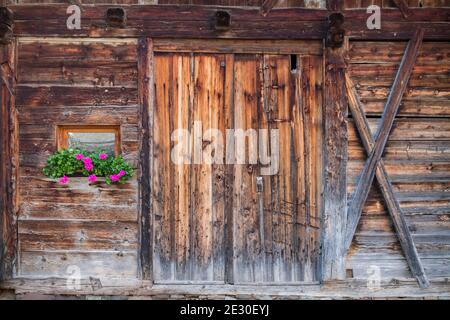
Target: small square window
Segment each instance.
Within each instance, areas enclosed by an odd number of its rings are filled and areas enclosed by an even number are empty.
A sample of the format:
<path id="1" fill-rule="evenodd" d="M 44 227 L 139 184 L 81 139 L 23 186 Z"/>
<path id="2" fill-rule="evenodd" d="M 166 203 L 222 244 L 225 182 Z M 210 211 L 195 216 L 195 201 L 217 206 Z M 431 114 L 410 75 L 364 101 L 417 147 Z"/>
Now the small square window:
<path id="1" fill-rule="evenodd" d="M 107 152 L 111 156 L 120 154 L 120 126 L 58 126 L 58 149 L 70 148 L 73 149 L 80 149 L 89 152 L 93 152 L 100 149 Z"/>

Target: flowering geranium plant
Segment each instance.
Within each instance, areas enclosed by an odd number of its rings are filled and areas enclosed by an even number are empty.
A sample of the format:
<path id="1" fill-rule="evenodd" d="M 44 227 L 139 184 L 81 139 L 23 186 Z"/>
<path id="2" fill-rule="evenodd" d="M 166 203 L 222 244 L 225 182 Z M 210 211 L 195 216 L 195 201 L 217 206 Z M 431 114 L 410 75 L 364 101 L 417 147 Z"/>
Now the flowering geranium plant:
<path id="1" fill-rule="evenodd" d="M 101 150 L 94 152 L 88 152 L 76 149 L 63 149 L 56 152 L 47 159 L 47 166 L 42 170 L 46 176 L 54 179 L 58 179 L 60 184 L 65 184 L 69 182 L 69 176 L 79 175 L 88 177 L 88 183 L 96 182 L 98 177 L 105 177 L 106 184 L 119 183 L 125 183 L 133 174 L 133 170 L 129 164 L 120 156 L 113 157 L 107 155 L 107 153 Z"/>

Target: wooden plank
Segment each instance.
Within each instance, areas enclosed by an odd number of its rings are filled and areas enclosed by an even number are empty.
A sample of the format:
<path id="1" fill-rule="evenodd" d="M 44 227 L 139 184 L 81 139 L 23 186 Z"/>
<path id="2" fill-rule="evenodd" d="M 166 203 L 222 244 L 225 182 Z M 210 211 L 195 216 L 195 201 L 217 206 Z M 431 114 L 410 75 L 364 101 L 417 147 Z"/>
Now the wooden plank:
<path id="1" fill-rule="evenodd" d="M 345 240 L 344 236 L 347 218 L 346 208 L 347 204 L 347 195 L 344 191 L 347 185 L 346 176 L 347 148 L 347 100 L 341 92 L 345 92 L 344 72 L 345 64 L 343 60 L 344 48 L 335 50 L 327 49 L 325 59 L 324 118 L 324 196 L 324 213 L 322 225 L 322 278 L 324 280 L 345 278 L 345 265 L 344 261 L 345 253 Z"/>
<path id="2" fill-rule="evenodd" d="M 234 284 L 234 215 L 233 204 L 234 190 L 233 192 L 234 182 L 234 169 L 232 165 L 226 165 L 224 180 L 225 186 L 225 239 L 226 237 L 224 250 L 225 258 L 225 283 L 230 284 Z M 224 104 L 224 124 L 226 129 L 234 128 L 234 77 L 235 63 L 234 54 L 228 54 L 224 57 L 226 58 L 225 67 Z M 228 154 L 234 151 L 227 146 L 225 148 L 225 154 Z"/>
<path id="3" fill-rule="evenodd" d="M 140 273 L 142 279 L 148 280 L 152 280 L 152 264 L 153 240 L 151 195 L 152 191 L 150 182 L 151 170 L 151 162 L 152 142 L 151 131 L 153 124 L 153 116 L 152 112 L 154 103 L 153 60 L 153 53 L 152 40 L 148 38 L 141 38 L 139 41 L 138 53 L 139 87 L 140 120 L 139 129 L 139 207 L 139 251 Z"/>
<path id="4" fill-rule="evenodd" d="M 158 285 L 150 286 L 148 282 L 139 281 L 132 279 L 102 279 L 102 287 L 94 286 L 89 279 L 81 279 L 81 289 L 77 290 L 77 294 L 97 297 L 110 295 L 117 296 L 138 296 L 149 299 L 178 298 L 182 297 L 209 298 L 217 297 L 222 299 L 228 296 L 249 298 L 253 297 L 260 299 L 269 297 L 273 299 L 293 299 L 297 300 L 306 299 L 361 299 L 386 298 L 397 299 L 407 297 L 411 299 L 431 299 L 429 297 L 445 299 L 450 297 L 449 291 L 450 286 L 444 278 L 436 279 L 429 288 L 425 289 L 418 288 L 414 280 L 398 278 L 393 281 L 384 279 L 380 284 L 383 290 L 371 290 L 367 288 L 367 280 L 363 279 L 329 282 L 324 284 L 284 285 L 278 286 L 257 284 L 253 285 L 218 286 L 214 284 L 207 285 L 203 284 Z M 25 295 L 29 293 L 36 294 L 73 296 L 74 292 L 67 288 L 67 278 L 57 278 L 35 279 L 29 277 L 20 277 L 3 283 L 1 288 L 10 289 L 15 289 L 16 293 Z"/>
<path id="5" fill-rule="evenodd" d="M 302 92 L 302 96 L 306 98 L 301 105 L 303 109 L 305 122 L 304 128 L 305 132 L 306 162 L 307 166 L 305 182 L 308 190 L 306 203 L 309 207 L 306 212 L 307 216 L 305 223 L 308 236 L 305 240 L 308 242 L 308 246 L 305 269 L 306 272 L 304 281 L 316 281 L 320 273 L 320 257 L 319 253 L 320 241 L 320 231 L 322 215 L 322 180 L 323 170 L 322 163 L 323 129 L 322 106 L 323 100 L 322 96 L 323 80 L 323 59 L 318 57 L 310 57 L 301 62 Z"/>
<path id="6" fill-rule="evenodd" d="M 407 224 L 395 195 L 384 166 L 383 160 L 380 158 L 376 166 L 376 174 L 377 180 L 395 227 L 399 241 L 401 245 L 411 271 L 421 287 L 427 287 L 429 283 L 424 270 L 415 245 Z M 364 111 L 356 93 L 356 91 L 353 84 L 347 72 L 345 76 L 346 80 L 346 90 L 350 108 L 364 146 L 368 155 L 370 155 L 374 147 L 375 141 L 372 136 Z"/>
<path id="7" fill-rule="evenodd" d="M 249 152 L 254 146 L 250 141 L 246 141 L 246 145 L 242 147 L 246 155 L 246 164 L 234 164 L 234 173 L 233 203 L 234 219 L 234 282 L 262 282 L 264 261 L 261 249 L 259 216 L 258 216 L 256 184 L 257 167 L 248 163 Z M 261 56 L 255 55 L 241 55 L 235 55 L 234 85 L 234 130 L 240 129 L 244 131 L 255 127 L 258 121 L 258 110 L 260 83 L 258 68 L 261 64 Z"/>
<path id="8" fill-rule="evenodd" d="M 275 275 L 273 262 L 275 258 L 274 249 L 274 220 L 277 215 L 276 210 L 279 210 L 279 203 L 277 200 L 277 185 L 278 180 L 276 176 L 263 176 L 263 190 L 257 193 L 258 201 L 258 210 L 260 218 L 260 223 L 263 227 L 260 231 L 261 240 L 264 250 L 264 259 L 263 276 L 265 281 L 270 282 L 274 282 Z M 273 130 L 277 129 L 277 123 L 270 120 L 277 118 L 278 104 L 277 106 L 278 97 L 276 88 L 277 78 L 277 70 L 274 57 L 267 54 L 263 56 L 263 64 L 258 71 L 260 83 L 263 87 L 261 90 L 263 101 L 259 106 L 259 128 L 266 130 Z M 270 141 L 259 141 L 260 146 L 265 146 L 266 152 L 270 157 L 275 148 L 280 148 L 274 144 Z M 295 120 L 299 121 L 295 127 L 302 135 L 304 130 L 299 130 L 298 123 L 301 127 L 303 123 L 299 118 L 300 112 L 294 113 Z M 298 140 L 302 136 L 298 134 Z M 299 162 L 302 166 L 305 162 Z M 275 159 L 271 159 L 271 164 Z M 279 159 L 275 160 L 279 163 Z"/>
<path id="9" fill-rule="evenodd" d="M 407 41 L 399 41 L 395 42 L 391 41 L 351 41 L 349 51 L 349 60 L 351 64 L 382 64 L 388 66 L 400 63 L 404 52 L 407 45 Z M 449 63 L 450 55 L 450 44 L 443 42 L 425 41 L 419 52 L 414 70 L 421 66 L 433 66 L 438 69 L 441 64 L 447 65 Z"/>
<path id="10" fill-rule="evenodd" d="M 153 129 L 154 147 L 152 181 L 152 203 L 154 216 L 154 258 L 153 260 L 154 280 L 173 280 L 173 267 L 171 264 L 171 244 L 173 240 L 173 233 L 170 226 L 170 205 L 173 200 L 169 195 L 171 185 L 168 183 L 171 175 L 170 168 L 170 140 L 167 138 L 171 136 L 169 112 L 173 107 L 172 103 L 173 99 L 169 88 L 174 88 L 171 77 L 173 72 L 173 55 L 169 54 L 166 55 L 155 55 L 154 73 L 155 85 L 154 125 Z"/>
<path id="11" fill-rule="evenodd" d="M 311 55 L 322 55 L 323 48 L 321 41 L 281 40 L 250 40 L 228 39 L 210 39 L 207 41 L 200 39 L 186 39 L 156 38 L 154 41 L 154 50 L 160 52 L 186 52 L 209 53 L 218 53 L 237 54 L 241 53 L 268 54 L 288 54 Z"/>
<path id="12" fill-rule="evenodd" d="M 224 197 L 220 194 L 223 189 L 223 179 L 216 179 L 223 175 L 223 166 L 211 164 L 211 160 L 215 163 L 216 153 L 220 154 L 217 144 L 221 139 L 213 134 L 209 137 L 205 132 L 209 129 L 215 129 L 220 131 L 221 135 L 225 134 L 224 121 L 220 118 L 223 113 L 224 99 L 224 85 L 225 77 L 224 68 L 220 66 L 225 62 L 223 55 L 208 55 L 200 54 L 194 56 L 194 81 L 195 87 L 193 111 L 193 122 L 200 121 L 204 131 L 201 145 L 195 145 L 199 142 L 194 140 L 194 158 L 196 149 L 200 152 L 202 158 L 200 163 L 195 163 L 191 176 L 192 182 L 192 199 L 191 204 L 193 212 L 193 221 L 192 236 L 194 241 L 192 250 L 192 275 L 194 280 L 209 281 L 213 280 L 224 281 L 223 245 L 224 237 Z"/>
<path id="13" fill-rule="evenodd" d="M 112 251 L 108 252 L 84 251 L 22 251 L 20 254 L 20 268 L 19 275 L 35 277 L 38 276 L 46 278 L 57 277 L 68 277 L 73 271 L 68 266 L 76 266 L 80 268 L 82 278 L 97 277 L 103 278 L 112 277 L 120 277 L 126 279 L 132 279 L 137 277 L 138 270 L 136 262 L 138 258 L 135 250 L 131 251 Z"/>
<path id="14" fill-rule="evenodd" d="M 31 86 L 19 85 L 17 88 L 17 106 L 24 106 L 32 107 L 41 106 L 68 106 L 72 105 L 85 106 L 116 105 L 136 105 L 138 98 L 137 88 L 122 88 L 112 87 L 108 88 L 94 87 L 83 87 L 49 86 L 51 87 L 41 86 L 37 87 Z"/>
<path id="15" fill-rule="evenodd" d="M 49 220 L 21 220 L 18 224 L 18 233 L 20 241 L 20 251 L 51 250 L 102 250 L 106 251 L 111 250 L 136 250 L 138 246 L 138 227 L 136 222 L 92 221 Z"/>
<path id="16" fill-rule="evenodd" d="M 181 281 L 190 279 L 191 271 L 191 229 L 192 225 L 191 194 L 191 166 L 183 161 L 176 163 L 173 169 L 175 191 L 174 189 L 175 207 L 174 217 L 175 222 L 174 229 L 174 259 L 176 264 L 175 269 L 175 279 Z M 173 90 L 173 102 L 174 106 L 173 111 L 174 130 L 192 130 L 192 113 L 193 87 L 192 83 L 193 71 L 193 59 L 191 54 L 176 54 L 173 59 L 173 80 L 176 85 Z M 177 136 L 177 140 L 172 140 L 177 143 L 175 148 L 179 148 L 181 152 L 177 155 L 182 159 L 189 159 L 189 153 L 192 147 L 192 140 L 190 134 L 184 133 L 180 136 Z"/>
<path id="17" fill-rule="evenodd" d="M 423 31 L 419 29 L 416 33 L 414 38 L 410 42 L 406 50 L 401 64 L 398 70 L 396 78 L 390 92 L 389 97 L 386 103 L 382 123 L 377 132 L 373 149 L 360 176 L 358 186 L 349 206 L 347 227 L 345 239 L 345 248 L 349 248 L 360 217 L 362 208 L 366 199 L 375 175 L 375 168 L 381 157 L 382 152 L 386 144 L 388 138 L 403 95 L 406 89 L 410 75 L 416 59 L 417 53 L 422 41 Z"/>
<path id="18" fill-rule="evenodd" d="M 447 159 L 442 161 L 433 161 L 431 164 L 429 160 L 421 160 L 417 161 L 411 160 L 385 160 L 385 165 L 391 181 L 396 182 L 402 182 L 402 181 L 414 183 L 432 181 L 441 181 L 449 178 L 448 172 L 450 163 Z M 358 170 L 362 170 L 364 167 L 364 163 L 360 161 L 348 161 L 349 181 L 352 182 L 358 177 Z"/>
<path id="19" fill-rule="evenodd" d="M 89 220 L 110 221 L 135 222 L 138 220 L 136 208 L 133 206 L 127 206 L 92 204 L 79 204 L 47 203 L 27 201 L 20 204 L 20 219 L 28 220 L 39 219 L 58 220 L 56 219 L 67 220 Z"/>
<path id="20" fill-rule="evenodd" d="M 387 143 L 384 153 L 384 159 L 393 160 L 403 160 L 414 159 L 424 161 L 444 161 L 450 158 L 450 141 L 395 141 Z M 349 159 L 354 160 L 366 160 L 366 155 L 364 149 L 359 142 L 349 141 Z"/>
<path id="21" fill-rule="evenodd" d="M 302 173 L 296 173 L 297 166 L 291 155 L 295 152 L 294 145 L 294 140 L 302 137 L 293 137 L 291 123 L 293 115 L 296 96 L 295 79 L 290 72 L 290 57 L 286 55 L 274 55 L 265 57 L 267 61 L 265 67 L 269 68 L 268 77 L 269 88 L 268 93 L 271 98 L 269 106 L 271 112 L 269 120 L 273 123 L 270 128 L 278 131 L 280 137 L 279 146 L 279 171 L 271 177 L 273 207 L 272 212 L 272 247 L 273 281 L 278 282 L 287 282 L 304 280 L 305 274 L 309 274 L 309 267 L 305 266 L 306 271 L 302 273 L 300 269 L 300 263 L 306 265 L 307 257 L 302 262 L 303 255 L 308 256 L 308 245 L 305 246 L 305 253 L 299 254 L 300 246 L 297 236 L 301 228 L 297 223 L 298 215 L 309 215 L 303 210 L 299 212 L 296 201 L 297 187 L 297 175 Z M 307 232 L 302 232 L 303 241 L 308 242 Z M 303 144 L 309 138 L 304 136 Z M 271 144 L 272 149 L 277 147 Z M 304 194 L 309 197 L 309 192 Z M 295 112 L 302 112 L 300 109 Z"/>
<path id="22" fill-rule="evenodd" d="M 91 62 L 77 61 L 73 62 L 67 61 L 54 61 L 47 63 L 39 62 L 30 62 L 22 61 L 19 69 L 18 80 L 20 84 L 45 86 L 52 85 L 56 86 L 61 85 L 65 85 L 73 87 L 87 87 L 91 86 L 96 87 L 110 87 L 133 88 L 137 88 L 137 70 L 135 62 Z"/>
<path id="23" fill-rule="evenodd" d="M 394 121 L 393 128 L 388 140 L 392 142 L 397 141 L 410 142 L 430 141 L 430 143 L 434 141 L 450 141 L 450 124 L 446 118 L 397 118 L 399 119 Z M 349 135 L 349 141 L 358 141 L 358 135 L 356 130 L 354 121 L 350 120 L 348 125 Z M 373 137 L 381 125 L 381 120 L 378 118 L 372 118 L 367 120 L 372 133 L 374 131 Z"/>
<path id="24" fill-rule="evenodd" d="M 16 65 L 17 65 L 16 46 L 16 42 L 0 46 L 0 61 L 1 65 L 0 72 L 0 160 L 2 164 L 0 170 L 0 275 L 0 279 L 8 279 L 12 277 L 15 271 L 16 263 L 16 240 L 17 229 L 15 216 L 17 212 L 17 194 L 16 190 L 18 161 L 18 151 L 17 146 L 18 142 L 17 119 L 17 114 L 15 108 L 15 98 L 14 94 Z"/>
<path id="25" fill-rule="evenodd" d="M 108 39 L 106 42 L 105 39 L 85 38 L 76 39 L 64 38 L 50 38 L 36 37 L 28 38 L 24 37 L 19 40 L 19 60 L 26 62 L 30 62 L 50 63 L 54 61 L 79 62 L 94 62 L 103 63 L 107 62 L 114 63 L 136 63 L 137 59 L 137 43 L 136 39 Z"/>
<path id="26" fill-rule="evenodd" d="M 64 106 L 52 107 L 38 106 L 30 108 L 26 106 L 17 106 L 19 114 L 18 116 L 21 124 L 30 124 L 57 123 L 63 125 L 76 125 L 80 123 L 83 123 L 87 125 L 97 125 L 100 123 L 107 125 L 138 124 L 138 117 L 137 113 L 138 107 L 137 105 L 125 106 L 96 106 L 94 109 L 91 104 L 88 106 Z"/>
<path id="27" fill-rule="evenodd" d="M 211 194 L 212 210 L 211 215 L 212 227 L 211 225 L 212 240 L 213 280 L 225 281 L 225 265 L 226 261 L 224 255 L 225 251 L 226 233 L 225 227 L 226 215 L 226 182 L 225 178 L 226 168 L 226 146 L 219 147 L 211 145 L 211 148 L 206 147 L 204 150 L 209 157 L 215 159 L 214 163 L 211 166 Z M 214 143 L 219 143 L 223 141 L 226 136 L 226 130 L 230 115 L 225 112 L 230 110 L 225 108 L 225 92 L 226 74 L 227 62 L 225 55 L 216 55 L 211 62 L 211 66 L 206 68 L 212 73 L 211 85 L 208 90 L 212 93 L 209 99 L 210 117 L 210 128 L 218 130 L 210 136 L 206 135 L 206 140 L 210 139 Z"/>

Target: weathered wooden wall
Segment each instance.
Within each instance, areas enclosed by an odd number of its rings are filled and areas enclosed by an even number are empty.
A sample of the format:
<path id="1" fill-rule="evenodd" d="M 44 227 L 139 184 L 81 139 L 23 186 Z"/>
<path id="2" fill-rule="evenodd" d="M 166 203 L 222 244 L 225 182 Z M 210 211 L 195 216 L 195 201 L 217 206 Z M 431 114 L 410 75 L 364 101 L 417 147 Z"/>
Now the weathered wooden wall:
<path id="1" fill-rule="evenodd" d="M 18 186 L 20 191 L 20 205 L 18 229 L 20 261 L 17 272 L 21 276 L 67 276 L 68 265 L 79 265 L 83 276 L 108 276 L 135 277 L 137 273 L 138 228 L 137 219 L 137 181 L 135 176 L 128 184 L 106 187 L 102 182 L 89 187 L 85 178 L 71 178 L 69 185 L 63 186 L 41 174 L 47 157 L 57 149 L 55 137 L 58 125 L 120 125 L 121 131 L 122 151 L 127 159 L 136 167 L 138 159 L 138 130 L 137 57 L 135 40 L 103 41 L 79 40 L 75 41 L 55 40 L 21 39 L 19 43 L 17 101 L 20 137 L 20 177 Z"/>
<path id="2" fill-rule="evenodd" d="M 18 46 L 17 103 L 20 138 L 20 159 L 18 231 L 18 276 L 67 276 L 67 265 L 79 265 L 83 276 L 136 277 L 138 272 L 138 187 L 137 178 L 121 187 L 88 186 L 78 177 L 66 187 L 43 177 L 41 171 L 49 154 L 56 150 L 56 124 L 112 124 L 121 126 L 124 153 L 135 166 L 138 162 L 140 109 L 138 95 L 137 40 L 125 38 L 141 36 L 169 37 L 173 29 L 178 37 L 208 38 L 212 40 L 158 39 L 155 69 L 157 122 L 148 137 L 156 136 L 155 167 L 151 173 L 154 200 L 154 244 L 156 281 L 280 282 L 313 281 L 318 279 L 318 235 L 316 219 L 330 217 L 328 228 L 336 233 L 345 226 L 345 191 L 337 189 L 347 179 L 347 193 L 351 195 L 366 158 L 350 113 L 347 117 L 342 83 L 345 64 L 340 53 L 323 52 L 310 43 L 293 40 L 276 47 L 274 42 L 234 40 L 220 40 L 214 38 L 321 39 L 325 36 L 327 10 L 285 10 L 262 19 L 257 10 L 229 9 L 238 22 L 229 32 L 218 33 L 209 22 L 216 8 L 196 7 L 190 10 L 174 7 L 166 12 L 159 6 L 143 13 L 140 7 L 130 7 L 128 12 L 134 20 L 125 29 L 105 27 L 104 8 L 90 7 L 85 11 L 87 24 L 79 31 L 69 33 L 65 27 L 66 12 L 63 5 L 59 7 L 36 7 L 43 20 L 37 21 L 32 8 L 16 6 Z M 448 278 L 450 267 L 449 183 L 450 177 L 449 46 L 448 42 L 425 42 L 383 157 L 388 172 L 412 233 L 427 274 L 432 280 Z M 223 129 L 232 125 L 245 128 L 256 124 L 280 129 L 283 141 L 281 171 L 276 177 L 264 177 L 263 192 L 257 193 L 255 183 L 259 168 L 198 165 L 194 168 L 176 167 L 169 161 L 171 144 L 168 138 L 173 128 L 194 119 L 202 119 Z M 365 280 L 369 266 L 380 266 L 383 280 L 411 277 L 379 190 L 375 186 L 370 194 L 347 260 L 347 276 Z M 347 65 L 374 132 L 405 47 L 405 42 L 351 41 Z M 448 39 L 448 13 L 444 10 L 415 11 L 413 23 L 403 19 L 396 9 L 383 11 L 383 32 L 366 31 L 364 10 L 345 11 L 348 36 L 361 39 L 408 39 L 418 25 L 425 27 L 425 39 Z M 340 239 L 338 235 L 323 242 L 331 251 L 326 279 L 341 278 L 339 262 L 334 265 L 333 255 L 342 259 Z M 14 139 L 16 115 L 14 111 L 6 128 L 3 118 L 2 147 Z M 325 7 L 324 1 L 280 1 L 278 7 L 292 6 Z M 216 1 L 207 4 L 261 6 L 262 1 Z M 288 72 L 289 54 L 299 54 L 299 74 Z M 410 6 L 449 6 L 447 1 L 407 1 Z M 344 8 L 366 8 L 372 1 L 345 1 Z M 14 234 L 9 240 L 10 274 L 14 263 Z M 159 1 L 159 4 L 206 4 L 206 1 Z M 9 215 L 3 221 L 14 227 L 15 209 L 11 206 Z M 268 207 L 262 229 L 259 219 L 261 201 L 263 210 Z M 156 3 L 152 1 L 125 0 L 113 4 Z M 385 8 L 394 7 L 392 1 L 373 1 Z M 324 120 L 319 108 L 308 108 L 322 104 L 322 89 L 324 93 Z M 273 122 L 265 114 L 266 104 L 272 106 Z M 321 184 L 330 182 L 321 203 Z M 18 0 L 7 3 L 43 3 L 47 1 Z M 189 113 L 181 113 L 180 106 L 186 102 L 190 105 Z M 224 108 L 205 108 L 212 100 Z M 3 178 L 14 180 L 14 175 L 2 175 L 2 192 L 5 185 Z M 183 21 L 172 22 L 184 9 Z M 345 119 L 348 123 L 348 143 L 346 137 Z M 317 159 L 326 159 L 324 169 Z M 321 129 L 325 130 L 325 141 L 321 140 Z M 293 203 L 298 207 L 292 210 L 286 203 Z M 347 177 L 341 174 L 347 164 Z M 44 34 L 55 39 L 38 38 Z M 189 24 L 188 30 L 178 27 Z"/>
<path id="3" fill-rule="evenodd" d="M 392 131 L 383 156 L 385 166 L 410 229 L 428 278 L 443 278 L 450 276 L 450 169 L 450 86 L 448 80 L 450 72 L 450 44 L 446 42 L 424 42 L 421 49 Z M 365 206 L 347 261 L 347 266 L 356 278 L 367 278 L 369 265 L 380 266 L 382 278 L 412 277 L 394 232 L 392 222 L 375 182 Z M 350 43 L 349 56 L 349 71 L 367 115 L 372 132 L 375 133 L 388 94 L 406 46 L 405 42 L 364 42 L 355 41 Z M 347 190 L 350 194 L 353 190 L 365 161 L 366 156 L 350 114 L 349 119 L 349 140 L 348 185 Z"/>

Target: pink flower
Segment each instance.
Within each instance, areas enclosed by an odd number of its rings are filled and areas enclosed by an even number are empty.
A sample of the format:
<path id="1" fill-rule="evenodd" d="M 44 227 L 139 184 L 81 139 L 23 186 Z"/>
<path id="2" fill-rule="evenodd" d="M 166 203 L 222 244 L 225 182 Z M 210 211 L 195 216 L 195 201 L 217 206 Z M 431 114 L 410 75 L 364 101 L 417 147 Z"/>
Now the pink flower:
<path id="1" fill-rule="evenodd" d="M 91 171 L 94 167 L 92 163 L 85 163 L 85 168 L 87 171 Z"/>
<path id="2" fill-rule="evenodd" d="M 120 180 L 120 179 L 119 175 L 115 174 L 110 176 L 110 180 L 113 182 L 116 182 Z"/>
<path id="3" fill-rule="evenodd" d="M 84 155 L 80 153 L 81 154 L 78 154 L 75 156 L 76 160 L 83 160 L 84 159 Z"/>
<path id="4" fill-rule="evenodd" d="M 68 183 L 69 179 L 67 176 L 64 176 L 60 178 L 59 181 L 60 184 L 63 185 Z"/>
<path id="5" fill-rule="evenodd" d="M 97 181 L 97 176 L 93 174 L 89 176 L 88 179 L 89 182 L 92 183 Z"/>
<path id="6" fill-rule="evenodd" d="M 124 176 L 126 173 L 124 170 L 120 170 L 120 171 L 117 175 L 120 177 Z"/>
<path id="7" fill-rule="evenodd" d="M 88 164 L 92 164 L 92 159 L 89 157 L 87 157 L 83 159 L 83 161 L 85 165 Z"/>
<path id="8" fill-rule="evenodd" d="M 99 154 L 99 159 L 102 160 L 108 159 L 106 158 L 108 157 L 107 154 L 103 153 L 102 153 Z"/>

